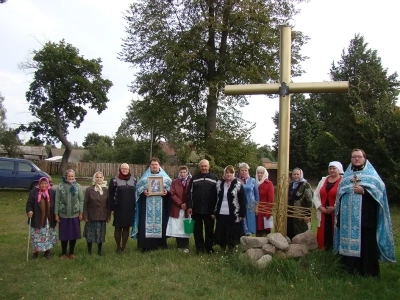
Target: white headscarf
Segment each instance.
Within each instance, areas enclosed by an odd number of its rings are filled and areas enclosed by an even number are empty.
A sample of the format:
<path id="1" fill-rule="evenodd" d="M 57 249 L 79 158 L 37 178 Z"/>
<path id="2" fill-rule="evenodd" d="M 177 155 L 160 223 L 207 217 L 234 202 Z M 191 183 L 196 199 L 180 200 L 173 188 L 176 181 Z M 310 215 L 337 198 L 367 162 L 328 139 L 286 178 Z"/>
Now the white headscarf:
<path id="1" fill-rule="evenodd" d="M 339 170 L 339 174 L 342 175 L 344 174 L 343 168 L 342 164 L 338 161 L 333 161 L 329 163 L 328 168 L 332 166 L 336 167 Z"/>
<path id="2" fill-rule="evenodd" d="M 268 179 L 269 174 L 266 168 L 262 166 L 258 166 L 256 170 L 256 180 L 257 186 L 258 186 L 263 183 L 266 179 Z M 263 176 L 260 181 L 259 179 L 258 181 L 258 172 L 261 172 L 259 171 L 263 171 Z"/>
<path id="3" fill-rule="evenodd" d="M 93 184 L 95 187 L 94 189 L 100 193 L 100 195 L 103 195 L 103 189 L 101 188 L 106 187 L 107 182 L 105 181 L 104 180 L 104 176 L 102 172 L 99 171 L 97 172 L 93 175 L 93 179 L 92 180 Z M 96 176 L 97 174 L 101 174 L 103 177 L 103 182 L 100 184 L 96 184 Z"/>

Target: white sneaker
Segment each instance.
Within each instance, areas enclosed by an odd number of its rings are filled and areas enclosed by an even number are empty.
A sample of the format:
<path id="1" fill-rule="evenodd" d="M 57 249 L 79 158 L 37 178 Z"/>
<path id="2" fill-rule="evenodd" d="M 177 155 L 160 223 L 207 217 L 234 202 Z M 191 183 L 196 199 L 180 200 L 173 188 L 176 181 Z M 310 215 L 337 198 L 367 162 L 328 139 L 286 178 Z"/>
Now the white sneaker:
<path id="1" fill-rule="evenodd" d="M 184 249 L 183 250 L 184 253 L 189 253 L 189 249 L 186 248 Z"/>

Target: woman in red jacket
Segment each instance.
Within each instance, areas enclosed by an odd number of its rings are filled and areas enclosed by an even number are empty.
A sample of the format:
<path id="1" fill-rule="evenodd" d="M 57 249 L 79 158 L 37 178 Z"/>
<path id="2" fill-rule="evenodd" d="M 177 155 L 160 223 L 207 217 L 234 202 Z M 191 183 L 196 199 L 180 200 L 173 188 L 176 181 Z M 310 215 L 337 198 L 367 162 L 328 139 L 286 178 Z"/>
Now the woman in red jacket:
<path id="1" fill-rule="evenodd" d="M 316 207 L 317 211 L 318 228 L 317 233 L 318 248 L 330 250 L 333 246 L 334 224 L 334 217 L 336 196 L 338 191 L 338 187 L 341 180 L 341 174 L 343 174 L 343 168 L 341 163 L 337 161 L 329 162 L 328 168 L 329 176 L 322 178 L 319 183 L 314 193 L 313 200 L 314 206 Z"/>
<path id="2" fill-rule="evenodd" d="M 186 234 L 184 231 L 183 221 L 186 216 L 187 218 L 186 208 L 186 190 L 190 180 L 191 176 L 186 165 L 179 168 L 179 174 L 178 178 L 172 181 L 170 189 L 170 195 L 172 202 L 172 204 L 169 221 L 167 226 L 166 235 L 171 237 L 175 237 L 176 239 L 178 249 L 180 249 L 187 254 L 189 251 L 189 240 L 190 234 Z"/>
<path id="3" fill-rule="evenodd" d="M 258 186 L 259 192 L 259 199 L 260 203 L 269 203 L 269 208 L 273 208 L 272 207 L 274 200 L 274 187 L 272 182 L 268 180 L 268 176 L 269 176 L 268 172 L 265 167 L 261 166 L 256 168 L 257 177 L 256 182 Z M 256 237 L 265 237 L 270 233 L 273 226 L 273 219 L 271 213 L 263 213 L 259 212 L 257 216 L 257 226 Z"/>

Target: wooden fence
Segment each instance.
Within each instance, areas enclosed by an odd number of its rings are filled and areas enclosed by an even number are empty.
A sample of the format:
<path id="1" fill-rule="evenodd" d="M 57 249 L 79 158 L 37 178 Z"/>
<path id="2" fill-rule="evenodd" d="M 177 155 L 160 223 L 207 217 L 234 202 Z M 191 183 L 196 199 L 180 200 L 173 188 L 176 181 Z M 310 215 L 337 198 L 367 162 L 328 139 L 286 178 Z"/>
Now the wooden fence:
<path id="1" fill-rule="evenodd" d="M 77 177 L 92 177 L 96 171 L 101 171 L 105 177 L 113 177 L 118 173 L 119 163 L 106 163 L 84 162 L 69 162 L 68 165 L 68 169 L 71 169 L 75 171 Z M 60 162 L 38 161 L 33 161 L 40 169 L 44 171 L 50 175 L 60 175 Z M 148 167 L 148 165 L 129 164 L 131 173 L 134 177 L 138 178 L 141 177 Z M 179 172 L 179 166 L 173 165 L 163 165 L 161 166 L 168 175 L 172 178 L 176 178 Z M 196 172 L 196 167 L 189 167 L 190 172 L 193 174 Z"/>

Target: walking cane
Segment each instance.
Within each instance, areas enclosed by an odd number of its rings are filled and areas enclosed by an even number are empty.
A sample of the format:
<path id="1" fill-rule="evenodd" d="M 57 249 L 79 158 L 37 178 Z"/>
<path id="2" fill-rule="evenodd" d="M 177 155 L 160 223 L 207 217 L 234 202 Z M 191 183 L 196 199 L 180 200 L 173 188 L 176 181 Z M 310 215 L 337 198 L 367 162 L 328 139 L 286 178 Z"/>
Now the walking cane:
<path id="1" fill-rule="evenodd" d="M 29 250 L 30 237 L 31 231 L 31 217 L 29 217 L 28 232 L 28 237 L 27 248 L 26 259 L 28 262 Z"/>

